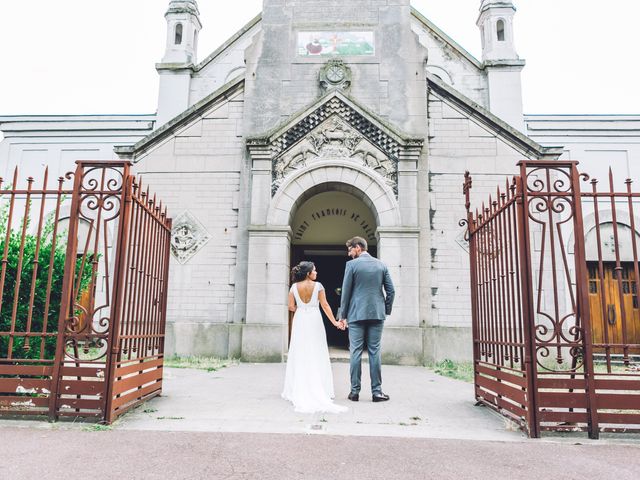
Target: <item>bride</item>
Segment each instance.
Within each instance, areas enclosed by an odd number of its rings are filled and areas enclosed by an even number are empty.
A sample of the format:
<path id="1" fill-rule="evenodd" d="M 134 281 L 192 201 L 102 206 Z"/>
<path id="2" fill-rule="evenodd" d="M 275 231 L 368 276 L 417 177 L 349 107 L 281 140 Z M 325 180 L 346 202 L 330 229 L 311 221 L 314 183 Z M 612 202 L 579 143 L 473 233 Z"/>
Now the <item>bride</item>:
<path id="1" fill-rule="evenodd" d="M 335 319 L 327 300 L 324 288 L 320 283 L 316 282 L 317 272 L 313 263 L 304 261 L 292 269 L 293 284 L 289 293 L 289 310 L 295 312 L 294 316 L 283 392 L 281 397 L 292 402 L 296 412 L 304 413 L 323 412 L 335 413 L 344 412 L 347 408 L 333 403 L 334 392 L 332 374 L 325 331 L 319 307 L 320 305 L 335 328 L 344 328 Z"/>

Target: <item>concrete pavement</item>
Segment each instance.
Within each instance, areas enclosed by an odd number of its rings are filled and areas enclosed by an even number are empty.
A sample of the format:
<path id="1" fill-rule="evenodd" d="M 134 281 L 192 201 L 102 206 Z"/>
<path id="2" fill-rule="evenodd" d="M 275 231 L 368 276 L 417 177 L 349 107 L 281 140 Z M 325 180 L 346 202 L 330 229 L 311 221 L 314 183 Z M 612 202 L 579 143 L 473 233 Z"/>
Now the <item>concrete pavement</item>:
<path id="1" fill-rule="evenodd" d="M 439 438 L 512 441 L 523 440 L 523 435 L 510 424 L 489 409 L 474 406 L 473 385 L 442 377 L 422 367 L 383 366 L 383 390 L 391 396 L 390 402 L 372 403 L 367 364 L 363 365 L 363 385 L 360 402 L 351 402 L 346 399 L 349 389 L 348 363 L 332 363 L 337 403 L 349 407 L 349 412 L 340 414 L 296 414 L 291 405 L 280 397 L 285 371 L 285 364 L 238 364 L 213 372 L 179 369 L 167 369 L 162 397 L 155 399 L 128 415 L 116 424 L 116 429 L 141 430 L 281 433 L 305 433 L 339 435 Z"/>
<path id="2" fill-rule="evenodd" d="M 636 480 L 640 469 L 640 450 L 637 446 L 556 444 L 542 441 L 506 442 L 463 440 L 315 435 L 246 434 L 238 433 L 127 431 L 117 430 L 98 432 L 1 428 L 2 451 L 0 458 L 0 478 L 15 480 L 68 480 L 74 478 L 89 478 L 93 480 L 155 479 L 257 480 L 306 479 L 313 480 L 396 480 L 419 479 L 456 480 L 487 478 L 503 478 L 513 480 L 543 478 L 561 478 L 565 480 L 583 480 L 613 478 L 617 480 Z"/>
<path id="3" fill-rule="evenodd" d="M 285 364 L 234 364 L 216 371 L 208 372 L 204 370 L 165 368 L 163 394 L 123 416 L 111 426 L 113 430 L 301 434 L 378 437 L 422 438 L 514 442 L 524 441 L 526 437 L 515 425 L 488 408 L 475 406 L 472 384 L 440 376 L 423 367 L 383 365 L 383 390 L 392 397 L 389 402 L 371 403 L 368 364 L 363 364 L 363 384 L 359 403 L 346 400 L 349 389 L 348 363 L 334 362 L 332 366 L 337 403 L 349 407 L 348 412 L 339 414 L 297 414 L 290 403 L 280 398 L 285 372 Z M 622 443 L 640 446 L 640 436 L 631 434 L 603 435 L 599 441 L 590 441 L 584 432 L 559 435 L 546 434 L 542 441 L 594 443 Z M 86 429 L 84 424 L 61 421 L 56 424 L 31 420 L 0 420 L 0 428 L 23 427 L 39 429 Z"/>
<path id="4" fill-rule="evenodd" d="M 383 366 L 383 388 L 392 398 L 388 403 L 371 403 L 366 365 L 360 403 L 346 401 L 348 390 L 348 363 L 332 363 L 337 402 L 350 408 L 346 414 L 296 414 L 290 404 L 280 398 L 285 364 L 236 364 L 214 372 L 189 369 L 166 368 L 163 395 L 127 414 L 104 432 L 87 423 L 0 420 L 0 478 L 66 480 L 82 472 L 94 480 L 111 479 L 283 479 L 473 479 L 498 475 L 512 479 L 547 478 L 635 480 L 640 469 L 640 438 L 632 435 L 609 436 L 595 442 L 582 433 L 528 440 L 517 428 L 489 409 L 474 406 L 473 385 L 446 378 L 420 367 Z"/>

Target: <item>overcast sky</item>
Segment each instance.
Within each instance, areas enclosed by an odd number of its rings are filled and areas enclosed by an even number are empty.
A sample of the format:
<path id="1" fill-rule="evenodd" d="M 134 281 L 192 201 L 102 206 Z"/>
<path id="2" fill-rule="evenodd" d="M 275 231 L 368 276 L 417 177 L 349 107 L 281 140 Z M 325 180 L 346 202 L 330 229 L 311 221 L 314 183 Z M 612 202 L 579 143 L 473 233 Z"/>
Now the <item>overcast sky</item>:
<path id="1" fill-rule="evenodd" d="M 0 115 L 17 114 L 62 114 L 153 113 L 156 108 L 158 82 L 154 66 L 163 55 L 166 23 L 163 17 L 169 0 L 0 0 Z M 520 56 L 528 61 L 523 73 L 524 107 L 526 113 L 640 113 L 640 56 L 640 0 L 514 0 L 517 7 L 515 30 L 516 47 Z M 203 28 L 200 35 L 198 59 L 204 58 L 261 10 L 262 0 L 198 0 Z M 475 24 L 481 0 L 412 0 L 412 5 L 476 57 L 481 57 L 479 32 Z"/>

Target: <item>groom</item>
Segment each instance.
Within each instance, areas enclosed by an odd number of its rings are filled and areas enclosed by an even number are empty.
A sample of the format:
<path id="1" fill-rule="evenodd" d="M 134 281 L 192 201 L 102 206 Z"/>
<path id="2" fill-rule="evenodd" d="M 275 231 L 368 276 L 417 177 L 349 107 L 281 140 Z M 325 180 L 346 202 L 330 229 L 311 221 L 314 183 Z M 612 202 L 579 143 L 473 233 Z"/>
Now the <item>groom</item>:
<path id="1" fill-rule="evenodd" d="M 361 360 L 365 339 L 368 351 L 372 394 L 373 402 L 387 401 L 390 397 L 381 391 L 381 363 L 380 344 L 385 316 L 391 314 L 395 291 L 386 264 L 368 254 L 366 240 L 360 237 L 354 237 L 346 242 L 349 256 L 354 259 L 346 264 L 341 294 L 341 301 L 339 317 L 343 327 L 348 324 L 349 331 L 351 391 L 348 396 L 349 400 L 358 401 L 361 384 Z"/>

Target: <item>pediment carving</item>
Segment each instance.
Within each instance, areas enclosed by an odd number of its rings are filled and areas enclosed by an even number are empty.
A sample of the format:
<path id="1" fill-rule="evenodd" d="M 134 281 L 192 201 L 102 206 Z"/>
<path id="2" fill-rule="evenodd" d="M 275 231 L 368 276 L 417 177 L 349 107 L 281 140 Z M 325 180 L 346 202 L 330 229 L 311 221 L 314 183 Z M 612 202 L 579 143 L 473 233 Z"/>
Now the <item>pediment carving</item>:
<path id="1" fill-rule="evenodd" d="M 350 161 L 366 167 L 376 174 L 398 195 L 398 164 L 405 161 L 408 168 L 414 168 L 419 160 L 424 140 L 401 133 L 373 114 L 358 106 L 351 99 L 336 91 L 327 98 L 320 101 L 287 125 L 276 129 L 273 134 L 247 139 L 247 147 L 256 171 L 264 172 L 270 165 L 272 181 L 271 196 L 275 195 L 285 179 L 293 172 L 315 162 L 331 160 Z"/>
<path id="2" fill-rule="evenodd" d="M 397 195 L 397 159 L 391 158 L 374 145 L 359 132 L 338 116 L 334 115 L 311 131 L 290 148 L 276 156 L 273 160 L 272 177 L 272 195 L 274 195 L 286 177 L 295 171 L 304 168 L 313 163 L 325 160 L 341 160 L 352 161 L 371 169 L 382 177 L 385 183 L 391 187 Z"/>
<path id="3" fill-rule="evenodd" d="M 303 118 L 286 131 L 271 141 L 271 148 L 274 155 L 278 155 L 290 148 L 302 138 L 306 136 L 319 125 L 334 115 L 338 116 L 390 158 L 397 160 L 402 146 L 398 141 L 375 124 L 360 112 L 345 102 L 336 95 L 310 112 Z"/>

